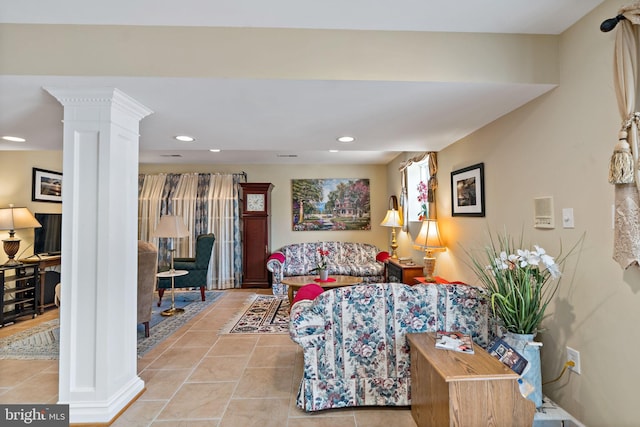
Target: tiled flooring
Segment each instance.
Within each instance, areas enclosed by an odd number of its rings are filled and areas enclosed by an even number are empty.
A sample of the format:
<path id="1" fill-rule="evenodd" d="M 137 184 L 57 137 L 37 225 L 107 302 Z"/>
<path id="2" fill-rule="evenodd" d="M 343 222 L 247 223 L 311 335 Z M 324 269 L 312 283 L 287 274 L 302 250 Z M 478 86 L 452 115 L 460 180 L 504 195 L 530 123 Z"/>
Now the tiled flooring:
<path id="1" fill-rule="evenodd" d="M 303 368 L 301 349 L 286 335 L 217 335 L 218 331 L 241 307 L 250 293 L 267 293 L 271 291 L 243 290 L 226 291 L 224 296 L 137 362 L 139 375 L 145 381 L 146 391 L 111 425 L 119 427 L 150 426 L 221 427 L 415 427 L 409 408 L 384 408 L 378 407 L 352 408 L 306 413 L 295 406 L 295 399 Z M 57 402 L 58 382 L 57 361 L 19 360 L 0 360 L 0 403 L 53 403 Z M 50 310 L 36 319 L 22 322 L 0 329 L 1 337 L 57 316 L 57 310 Z"/>

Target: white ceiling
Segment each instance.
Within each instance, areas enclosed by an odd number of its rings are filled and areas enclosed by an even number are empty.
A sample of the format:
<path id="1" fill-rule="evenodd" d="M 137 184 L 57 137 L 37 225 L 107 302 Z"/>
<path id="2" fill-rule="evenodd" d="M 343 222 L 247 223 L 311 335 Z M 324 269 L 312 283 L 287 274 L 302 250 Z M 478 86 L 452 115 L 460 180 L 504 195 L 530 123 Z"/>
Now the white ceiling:
<path id="1" fill-rule="evenodd" d="M 62 107 L 42 87 L 116 87 L 155 112 L 141 122 L 141 163 L 344 163 L 385 164 L 402 151 L 438 150 L 550 90 L 552 85 L 364 81 L 266 80 L 144 77 L 0 76 L 0 135 L 26 136 L 27 143 L 0 142 L 0 150 L 21 149 L 61 149 L 62 127 Z M 0 23 L 25 23 L 253 27 L 468 32 L 559 34 L 604 0 L 459 0 L 454 2 L 437 0 L 184 0 L 177 2 L 149 0 L 94 2 L 83 0 L 0 0 Z M 192 134 L 198 140 L 190 145 L 179 144 L 170 137 L 177 134 Z M 345 134 L 356 136 L 356 142 L 340 145 L 334 138 Z M 329 148 L 339 148 L 341 153 L 327 153 Z M 220 148 L 221 153 L 209 153 L 209 148 Z"/>

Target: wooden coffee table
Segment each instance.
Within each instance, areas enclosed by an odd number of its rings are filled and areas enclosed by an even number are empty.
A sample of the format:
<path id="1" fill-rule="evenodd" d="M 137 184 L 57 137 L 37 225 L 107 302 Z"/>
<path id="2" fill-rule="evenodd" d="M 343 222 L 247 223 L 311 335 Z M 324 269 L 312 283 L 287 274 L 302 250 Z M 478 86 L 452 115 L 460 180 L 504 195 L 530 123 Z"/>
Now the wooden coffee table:
<path id="1" fill-rule="evenodd" d="M 296 276 L 284 277 L 281 282 L 283 284 L 288 285 L 288 295 L 289 303 L 292 304 L 294 296 L 294 291 L 298 290 L 303 286 L 307 284 L 317 284 L 325 290 L 335 288 L 354 285 L 362 283 L 362 278 L 358 277 L 342 275 L 330 275 L 329 278 L 335 279 L 335 281 L 327 282 L 319 282 L 314 280 L 319 278 L 316 276 L 308 275 L 306 276 Z"/>

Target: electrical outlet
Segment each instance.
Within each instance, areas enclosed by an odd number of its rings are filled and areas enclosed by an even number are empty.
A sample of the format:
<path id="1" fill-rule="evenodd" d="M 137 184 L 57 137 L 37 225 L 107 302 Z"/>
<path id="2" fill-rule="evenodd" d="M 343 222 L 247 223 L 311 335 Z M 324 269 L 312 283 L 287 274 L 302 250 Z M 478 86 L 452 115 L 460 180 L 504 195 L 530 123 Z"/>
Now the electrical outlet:
<path id="1" fill-rule="evenodd" d="M 574 366 L 569 366 L 569 369 L 573 371 L 578 374 L 581 374 L 580 355 L 579 351 L 567 346 L 566 348 L 567 354 L 567 361 L 571 361 L 574 362 Z"/>

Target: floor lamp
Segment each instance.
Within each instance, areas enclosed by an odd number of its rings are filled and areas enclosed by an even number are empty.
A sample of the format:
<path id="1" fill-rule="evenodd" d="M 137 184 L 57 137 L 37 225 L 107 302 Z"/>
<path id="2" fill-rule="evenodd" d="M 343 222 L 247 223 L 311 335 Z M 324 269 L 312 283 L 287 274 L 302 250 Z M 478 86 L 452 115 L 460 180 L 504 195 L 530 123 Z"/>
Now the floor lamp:
<path id="1" fill-rule="evenodd" d="M 169 249 L 170 253 L 170 268 L 169 273 L 171 280 L 171 308 L 162 312 L 163 315 L 170 316 L 184 311 L 184 309 L 178 308 L 175 307 L 175 300 L 174 289 L 176 273 L 174 267 L 174 253 L 175 251 L 173 239 L 178 238 L 187 237 L 190 233 L 185 225 L 182 217 L 176 216 L 166 215 L 161 217 L 152 237 L 165 238 L 169 239 L 171 244 Z"/>
<path id="2" fill-rule="evenodd" d="M 8 257 L 8 261 L 1 266 L 6 267 L 10 267 L 20 265 L 19 261 L 15 260 L 15 256 L 19 249 L 21 240 L 15 237 L 15 230 L 19 229 L 36 228 L 42 227 L 27 207 L 15 207 L 11 203 L 8 208 L 4 208 L 0 209 L 0 230 L 5 230 L 9 231 L 9 238 L 3 241 L 3 248 Z"/>
<path id="3" fill-rule="evenodd" d="M 414 242 L 414 249 L 425 250 L 424 265 L 425 282 L 435 282 L 435 278 L 432 276 L 435 270 L 436 260 L 433 252 L 440 251 L 445 251 L 446 247 L 442 243 L 439 233 L 437 221 L 434 219 L 427 219 L 422 222 L 422 225 L 418 235 Z"/>

